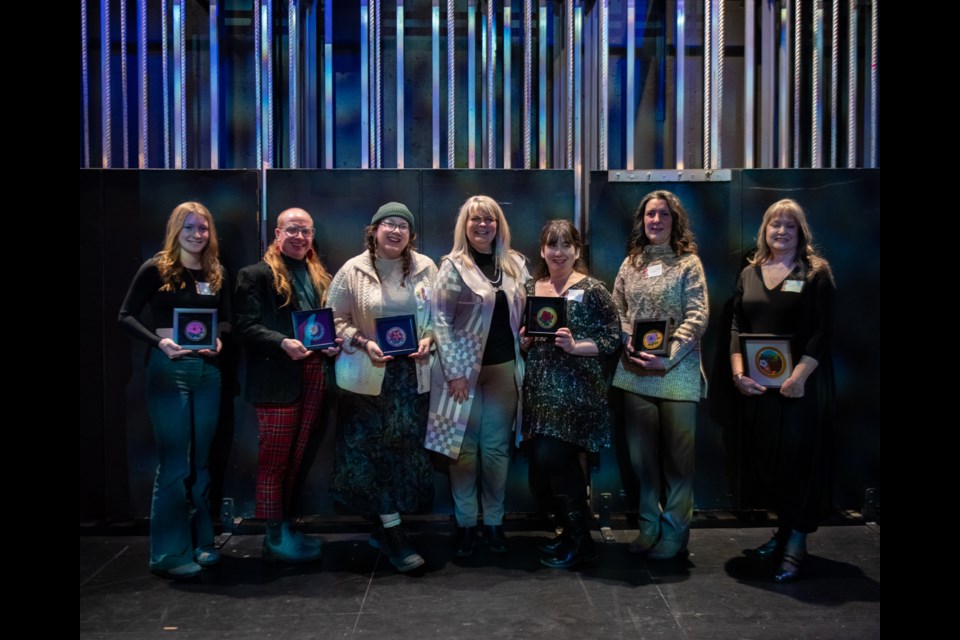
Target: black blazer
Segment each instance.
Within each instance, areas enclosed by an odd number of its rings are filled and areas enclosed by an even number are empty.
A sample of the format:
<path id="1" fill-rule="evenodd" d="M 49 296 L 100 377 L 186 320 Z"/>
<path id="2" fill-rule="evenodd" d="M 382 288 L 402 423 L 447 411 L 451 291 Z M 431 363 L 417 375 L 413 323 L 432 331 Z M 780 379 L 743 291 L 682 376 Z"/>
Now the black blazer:
<path id="1" fill-rule="evenodd" d="M 234 305 L 234 333 L 246 349 L 247 368 L 246 399 L 253 403 L 293 403 L 299 398 L 302 378 L 302 361 L 294 361 L 280 348 L 283 338 L 293 338 L 292 312 L 299 309 L 296 294 L 287 306 L 283 306 L 284 299 L 274 292 L 272 271 L 266 262 L 261 262 L 244 268 L 238 273 Z M 310 357 L 324 357 L 319 352 Z"/>

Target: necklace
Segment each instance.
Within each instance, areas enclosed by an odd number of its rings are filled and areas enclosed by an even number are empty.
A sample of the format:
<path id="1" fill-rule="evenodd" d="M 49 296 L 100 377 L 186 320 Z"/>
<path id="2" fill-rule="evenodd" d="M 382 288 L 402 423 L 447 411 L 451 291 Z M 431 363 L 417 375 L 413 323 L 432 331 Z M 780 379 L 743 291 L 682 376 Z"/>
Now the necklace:
<path id="1" fill-rule="evenodd" d="M 494 290 L 494 292 L 498 292 L 502 290 L 502 285 L 503 275 L 502 271 L 498 267 L 495 270 L 494 278 L 490 278 L 486 276 Z"/>
<path id="2" fill-rule="evenodd" d="M 209 282 L 200 282 L 193 274 L 191 269 L 184 267 L 184 271 L 188 274 L 193 282 L 196 293 L 200 295 L 211 295 L 212 293 Z"/>

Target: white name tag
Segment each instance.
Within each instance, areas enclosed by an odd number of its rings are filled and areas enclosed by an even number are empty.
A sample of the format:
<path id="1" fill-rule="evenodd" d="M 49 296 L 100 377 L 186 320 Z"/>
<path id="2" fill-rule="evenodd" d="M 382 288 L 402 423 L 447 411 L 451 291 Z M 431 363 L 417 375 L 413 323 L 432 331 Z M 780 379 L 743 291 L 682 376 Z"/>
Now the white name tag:
<path id="1" fill-rule="evenodd" d="M 209 282 L 196 282 L 196 290 L 199 295 L 215 295 Z"/>
<path id="2" fill-rule="evenodd" d="M 663 272 L 663 263 L 658 262 L 658 263 L 651 265 L 647 267 L 647 277 L 649 278 L 662 276 Z"/>
<path id="3" fill-rule="evenodd" d="M 799 293 L 802 291 L 804 284 L 803 280 L 789 279 L 784 281 L 781 290 L 784 292 L 788 292 Z"/>
<path id="4" fill-rule="evenodd" d="M 567 300 L 577 302 L 582 302 L 583 298 L 584 292 L 583 290 L 575 290 L 571 289 L 567 291 L 566 296 Z"/>

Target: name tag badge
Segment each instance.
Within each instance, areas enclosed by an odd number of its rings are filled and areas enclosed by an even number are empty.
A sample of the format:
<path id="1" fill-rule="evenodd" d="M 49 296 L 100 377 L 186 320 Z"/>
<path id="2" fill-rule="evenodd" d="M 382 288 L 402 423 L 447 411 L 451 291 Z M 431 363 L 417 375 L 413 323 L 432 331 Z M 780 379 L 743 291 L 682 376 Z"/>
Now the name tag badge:
<path id="1" fill-rule="evenodd" d="M 582 302 L 583 298 L 584 292 L 583 290 L 568 290 L 566 296 L 567 300 L 575 302 Z"/>
<path id="2" fill-rule="evenodd" d="M 209 282 L 197 282 L 196 287 L 197 293 L 200 295 L 215 295 Z"/>
<path id="3" fill-rule="evenodd" d="M 784 292 L 800 293 L 802 291 L 804 284 L 803 280 L 792 279 L 784 280 L 781 290 Z"/>
<path id="4" fill-rule="evenodd" d="M 647 273 L 646 277 L 649 278 L 662 276 L 663 272 L 663 263 L 659 262 L 655 264 L 650 265 L 646 269 Z"/>

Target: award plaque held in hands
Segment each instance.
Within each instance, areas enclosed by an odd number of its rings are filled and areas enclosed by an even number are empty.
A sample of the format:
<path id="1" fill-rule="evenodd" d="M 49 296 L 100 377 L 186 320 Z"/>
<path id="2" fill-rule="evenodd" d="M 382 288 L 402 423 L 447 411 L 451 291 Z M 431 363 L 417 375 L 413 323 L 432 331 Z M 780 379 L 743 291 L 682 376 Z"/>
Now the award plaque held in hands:
<path id="1" fill-rule="evenodd" d="M 566 299 L 561 297 L 531 296 L 527 298 L 526 331 L 526 336 L 555 336 L 556 330 L 567 325 L 566 312 Z"/>
<path id="2" fill-rule="evenodd" d="M 632 336 L 632 346 L 634 354 L 642 352 L 657 356 L 664 356 L 669 355 L 669 342 L 671 323 L 670 318 L 637 318 L 634 323 L 634 330 Z"/>
<path id="3" fill-rule="evenodd" d="M 173 313 L 173 339 L 183 350 L 202 350 L 206 349 L 217 350 L 217 310 L 200 308 L 174 308 Z"/>
<path id="4" fill-rule="evenodd" d="M 328 308 L 293 311 L 292 318 L 295 338 L 301 342 L 307 350 L 320 350 L 336 346 L 332 310 Z"/>
<path id="5" fill-rule="evenodd" d="M 376 323 L 377 343 L 385 356 L 400 356 L 415 353 L 419 350 L 419 344 L 415 317 L 409 314 L 396 316 L 377 318 Z"/>
<path id="6" fill-rule="evenodd" d="M 780 388 L 792 373 L 793 367 L 790 344 L 790 336 L 770 334 L 740 334 L 739 338 L 742 357 L 746 370 L 746 374 L 757 383 L 769 388 Z"/>

